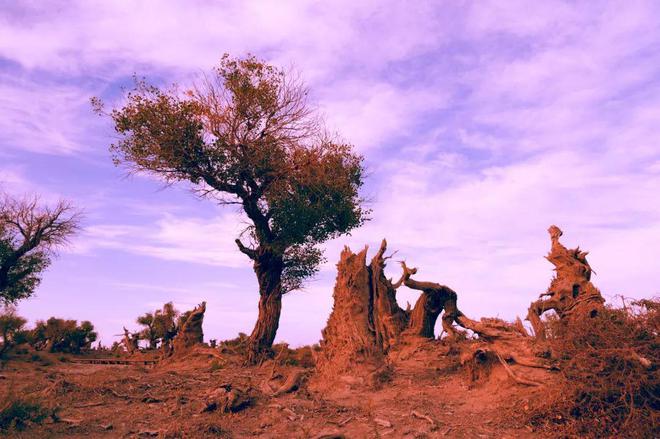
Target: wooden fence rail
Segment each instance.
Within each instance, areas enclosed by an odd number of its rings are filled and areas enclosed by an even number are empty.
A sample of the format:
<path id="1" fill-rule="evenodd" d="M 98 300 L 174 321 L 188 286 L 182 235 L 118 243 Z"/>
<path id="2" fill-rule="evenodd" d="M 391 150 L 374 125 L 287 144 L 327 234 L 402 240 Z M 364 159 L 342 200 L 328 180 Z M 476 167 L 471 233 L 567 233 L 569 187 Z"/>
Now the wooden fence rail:
<path id="1" fill-rule="evenodd" d="M 159 360 L 147 359 L 142 360 L 132 359 L 127 359 L 105 358 L 95 358 L 81 359 L 71 359 L 70 361 L 74 363 L 89 364 L 97 364 L 120 365 L 151 365 L 156 364 Z"/>

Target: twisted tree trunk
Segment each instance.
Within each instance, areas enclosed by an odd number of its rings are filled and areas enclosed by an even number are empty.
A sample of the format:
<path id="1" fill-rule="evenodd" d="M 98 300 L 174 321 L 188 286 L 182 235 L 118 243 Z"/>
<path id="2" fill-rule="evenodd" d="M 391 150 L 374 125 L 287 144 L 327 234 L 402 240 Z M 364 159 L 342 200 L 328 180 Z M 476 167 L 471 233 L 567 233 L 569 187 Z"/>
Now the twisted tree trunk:
<path id="1" fill-rule="evenodd" d="M 283 293 L 282 286 L 283 257 L 269 250 L 259 249 L 255 255 L 253 268 L 258 279 L 260 296 L 258 317 L 253 330 L 248 340 L 247 362 L 252 365 L 258 362 L 266 355 L 270 354 L 279 324 L 282 304 L 282 297 Z"/>
<path id="2" fill-rule="evenodd" d="M 400 334 L 405 330 L 408 325 L 409 319 L 409 312 L 400 308 L 396 299 L 396 289 L 400 286 L 401 281 L 394 284 L 388 279 L 384 275 L 385 262 L 388 258 L 384 256 L 387 246 L 385 238 L 382 242 L 378 252 L 372 260 L 368 269 L 372 298 L 372 305 L 373 311 L 371 315 L 377 343 L 386 352 L 394 345 L 396 344 Z"/>

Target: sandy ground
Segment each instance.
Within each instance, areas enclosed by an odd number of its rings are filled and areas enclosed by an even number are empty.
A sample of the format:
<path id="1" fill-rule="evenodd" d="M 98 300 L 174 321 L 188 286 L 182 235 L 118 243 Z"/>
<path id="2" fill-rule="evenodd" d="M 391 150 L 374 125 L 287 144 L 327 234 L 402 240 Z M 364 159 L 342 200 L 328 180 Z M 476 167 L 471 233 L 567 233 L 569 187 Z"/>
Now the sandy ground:
<path id="1" fill-rule="evenodd" d="M 439 343 L 394 362 L 392 380 L 375 389 L 337 378 L 332 384 L 319 386 L 315 380 L 313 367 L 275 364 L 271 361 L 255 367 L 244 367 L 238 355 L 199 352 L 181 360 L 162 362 L 154 366 L 76 364 L 58 356 L 40 355 L 47 361 L 34 361 L 27 358 L 10 360 L 0 372 L 0 393 L 27 396 L 49 407 L 59 407 L 59 420 L 49 419 L 40 425 L 30 425 L 22 431 L 12 431 L 8 437 L 28 438 L 137 437 L 187 438 L 208 437 L 244 438 L 249 437 L 274 438 L 436 438 L 536 438 L 545 436 L 524 423 L 524 413 L 535 400 L 541 398 L 541 390 L 513 384 L 502 371 L 495 369 L 486 377 L 473 381 L 463 369 L 457 367 L 458 358 L 447 354 L 447 349 Z M 223 386 L 241 391 L 251 399 L 248 406 L 234 413 L 209 408 L 210 395 Z M 272 375 L 275 387 L 294 371 L 302 371 L 304 378 L 297 391 L 274 397 L 262 385 Z"/>

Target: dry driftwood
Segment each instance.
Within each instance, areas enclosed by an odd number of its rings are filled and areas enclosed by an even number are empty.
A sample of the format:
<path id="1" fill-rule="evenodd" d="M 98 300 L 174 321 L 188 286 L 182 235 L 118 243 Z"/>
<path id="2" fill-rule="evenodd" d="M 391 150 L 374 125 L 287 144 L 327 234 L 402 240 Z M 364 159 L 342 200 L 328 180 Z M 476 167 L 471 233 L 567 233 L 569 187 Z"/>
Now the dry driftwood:
<path id="1" fill-rule="evenodd" d="M 392 423 L 389 421 L 385 419 L 379 418 L 374 418 L 373 421 L 378 425 L 385 428 L 390 428 L 392 427 Z"/>
<path id="2" fill-rule="evenodd" d="M 272 396 L 275 397 L 285 394 L 297 389 L 299 386 L 303 375 L 302 371 L 296 370 L 291 373 L 284 382 L 278 389 L 273 392 Z"/>
<path id="3" fill-rule="evenodd" d="M 202 411 L 203 412 L 208 412 L 218 410 L 224 413 L 237 412 L 249 406 L 252 402 L 252 398 L 249 393 L 249 390 L 244 390 L 234 387 L 230 384 L 224 384 L 216 389 L 208 393 L 206 397 L 206 404 Z"/>

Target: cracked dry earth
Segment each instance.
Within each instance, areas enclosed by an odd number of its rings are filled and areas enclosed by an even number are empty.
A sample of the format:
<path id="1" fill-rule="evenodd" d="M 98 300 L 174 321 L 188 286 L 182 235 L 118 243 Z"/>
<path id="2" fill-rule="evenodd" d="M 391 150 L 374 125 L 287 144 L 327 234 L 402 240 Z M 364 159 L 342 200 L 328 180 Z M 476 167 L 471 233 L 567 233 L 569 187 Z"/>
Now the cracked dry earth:
<path id="1" fill-rule="evenodd" d="M 486 379 L 474 381 L 458 366 L 458 359 L 448 354 L 441 341 L 433 341 L 428 347 L 394 363 L 392 379 L 374 390 L 340 379 L 323 391 L 313 390 L 313 368 L 275 365 L 270 361 L 256 367 L 243 367 L 240 355 L 198 355 L 149 367 L 137 366 L 80 364 L 53 359 L 50 365 L 18 359 L 7 363 L 1 373 L 0 387 L 3 393 L 28 396 L 49 407 L 59 407 L 58 419 L 30 425 L 22 431 L 12 431 L 8 436 L 22 438 L 81 438 L 86 437 L 131 438 L 154 437 L 162 438 L 247 437 L 276 438 L 436 438 L 508 438 L 545 437 L 525 424 L 522 415 L 541 395 L 539 391 L 514 384 L 495 369 Z M 209 404 L 209 396 L 223 386 L 240 390 L 251 402 L 235 412 L 226 412 Z M 302 371 L 304 378 L 298 390 L 275 397 L 262 385 L 270 377 L 282 381 L 294 371 Z"/>

